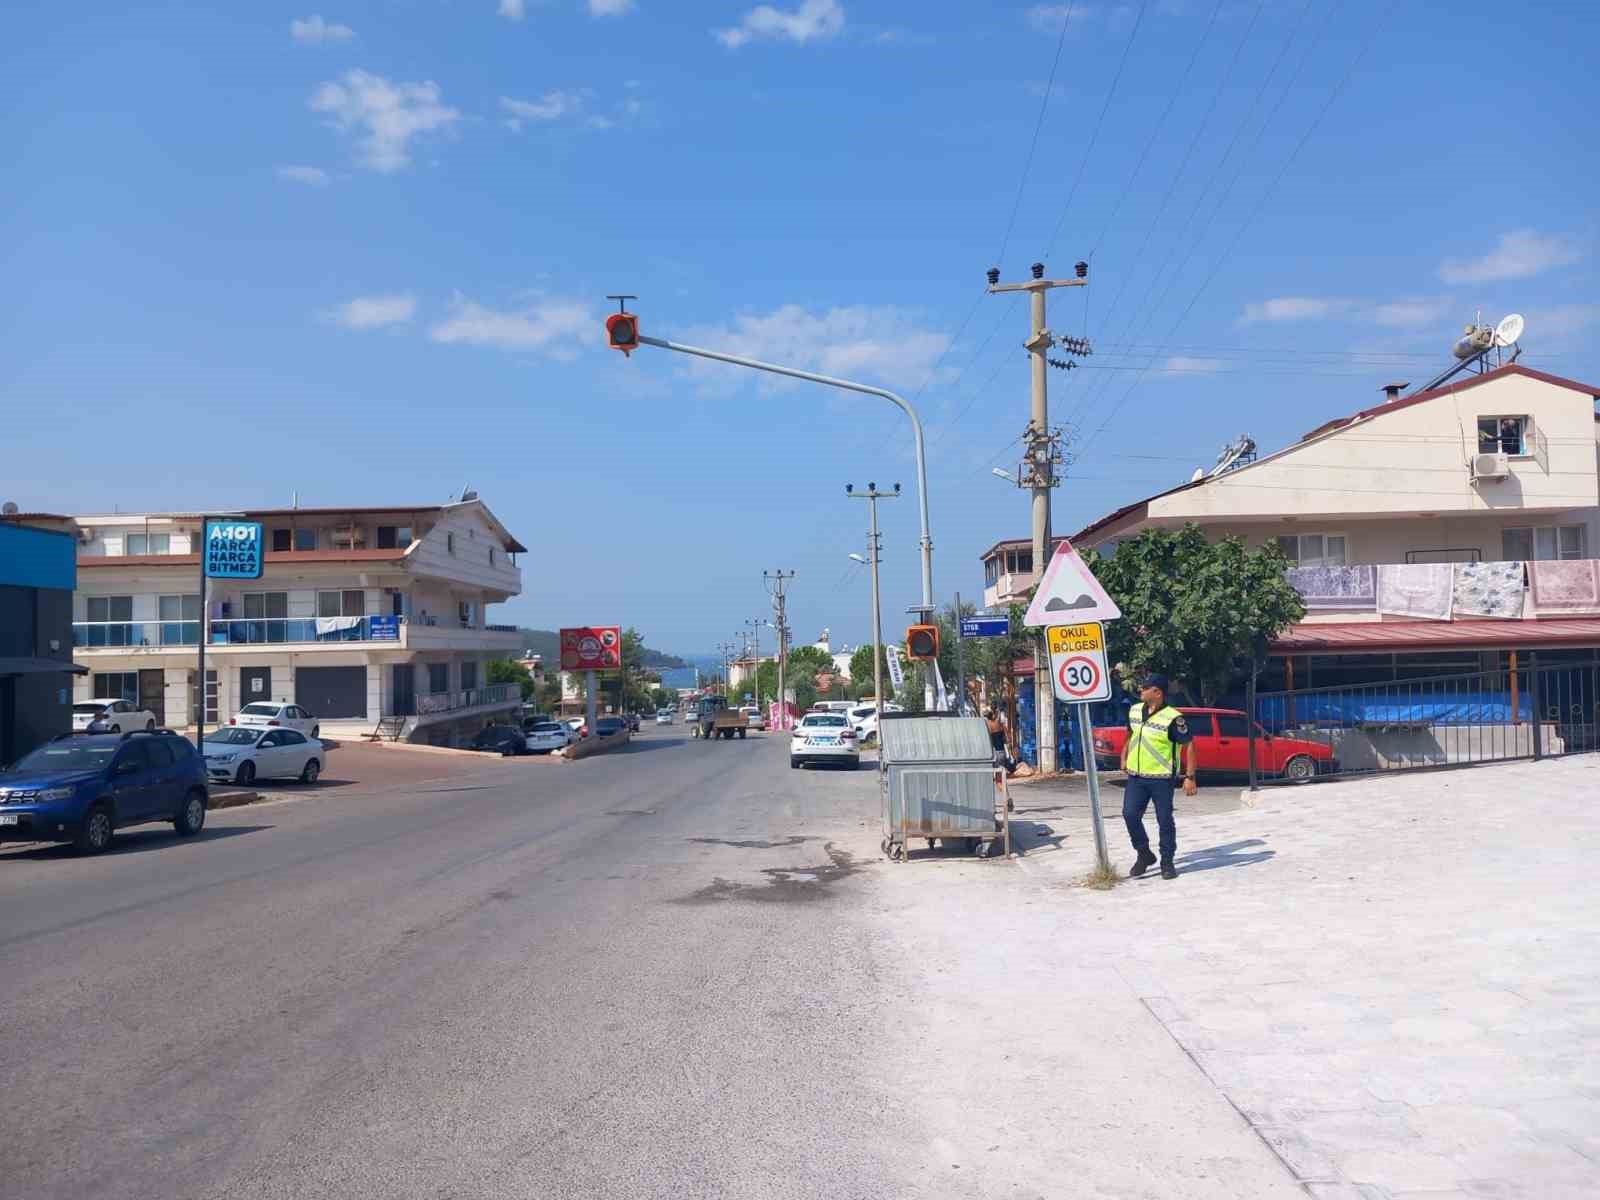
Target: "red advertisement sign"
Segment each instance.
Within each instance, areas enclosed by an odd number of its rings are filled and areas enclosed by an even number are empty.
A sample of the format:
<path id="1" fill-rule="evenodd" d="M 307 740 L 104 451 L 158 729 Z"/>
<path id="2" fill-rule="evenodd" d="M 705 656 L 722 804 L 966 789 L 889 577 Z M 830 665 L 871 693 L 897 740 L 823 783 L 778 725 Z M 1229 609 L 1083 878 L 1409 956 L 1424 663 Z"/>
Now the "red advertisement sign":
<path id="1" fill-rule="evenodd" d="M 620 627 L 584 627 L 564 628 L 560 630 L 561 669 L 566 671 L 615 670 L 621 667 L 621 644 Z"/>

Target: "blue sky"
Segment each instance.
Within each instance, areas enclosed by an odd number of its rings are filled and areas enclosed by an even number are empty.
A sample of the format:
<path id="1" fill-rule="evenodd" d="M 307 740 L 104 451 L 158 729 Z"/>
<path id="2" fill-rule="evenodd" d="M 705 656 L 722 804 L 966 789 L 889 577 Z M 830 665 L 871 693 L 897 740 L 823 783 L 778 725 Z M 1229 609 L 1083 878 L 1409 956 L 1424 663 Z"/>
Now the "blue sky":
<path id="1" fill-rule="evenodd" d="M 524 595 L 501 614 L 530 625 L 631 622 L 663 648 L 701 652 L 768 610 L 761 569 L 796 569 L 790 613 L 798 635 L 859 641 L 869 628 L 867 581 L 845 556 L 862 549 L 867 516 L 843 484 L 913 482 L 908 424 L 892 406 L 645 350 L 628 361 L 599 343 L 606 292 L 636 292 L 644 331 L 868 379 L 915 397 L 927 425 L 936 591 L 981 593 L 980 551 L 1027 530 L 1027 500 L 989 472 L 1015 463 L 1028 403 L 1024 303 L 980 295 L 987 266 L 1016 279 L 1039 257 L 1059 276 L 1090 259 L 1090 288 L 1052 294 L 1051 326 L 1095 340 L 1084 368 L 1051 375 L 1053 419 L 1074 424 L 1076 461 L 1055 502 L 1058 531 L 1184 478 L 1241 430 L 1269 449 L 1374 400 L 1385 381 L 1428 378 L 1467 319 L 1525 312 L 1530 365 L 1597 382 L 1595 78 L 1580 53 L 1600 32 L 1590 5 L 1503 8 L 1345 0 L 1180 0 L 1070 6 L 1063 5 L 625 0 L 315 0 L 315 5 L 32 4 L 11 12 L 0 64 L 9 147 L 0 168 L 0 385 L 5 495 L 27 508 L 62 511 L 252 505 L 434 502 L 470 483 L 527 545 Z M 891 627 L 918 593 L 915 500 L 882 504 L 884 611 Z"/>

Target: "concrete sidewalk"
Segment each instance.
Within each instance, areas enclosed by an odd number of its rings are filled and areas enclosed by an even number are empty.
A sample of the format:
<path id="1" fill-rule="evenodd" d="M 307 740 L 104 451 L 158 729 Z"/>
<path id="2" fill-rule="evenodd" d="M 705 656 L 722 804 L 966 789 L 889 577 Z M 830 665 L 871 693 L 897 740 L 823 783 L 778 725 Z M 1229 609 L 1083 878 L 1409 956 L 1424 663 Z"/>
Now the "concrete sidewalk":
<path id="1" fill-rule="evenodd" d="M 1263 791 L 1258 808 L 1203 812 L 1192 800 L 1179 804 L 1179 880 L 1127 880 L 1107 894 L 1075 886 L 1092 864 L 1091 839 L 1069 789 L 1015 788 L 1025 871 L 1063 906 L 1070 932 L 1053 920 L 1040 936 L 1087 964 L 1103 963 L 1137 995 L 1176 1046 L 1233 1105 L 1311 1195 L 1325 1197 L 1600 1196 L 1600 926 L 1600 894 L 1591 869 L 1600 850 L 1600 810 L 1593 802 L 1600 761 L 1593 756 Z M 1124 872 L 1132 856 L 1118 819 L 1106 824 L 1114 860 Z M 1110 788 L 1105 806 L 1120 806 L 1120 788 Z"/>

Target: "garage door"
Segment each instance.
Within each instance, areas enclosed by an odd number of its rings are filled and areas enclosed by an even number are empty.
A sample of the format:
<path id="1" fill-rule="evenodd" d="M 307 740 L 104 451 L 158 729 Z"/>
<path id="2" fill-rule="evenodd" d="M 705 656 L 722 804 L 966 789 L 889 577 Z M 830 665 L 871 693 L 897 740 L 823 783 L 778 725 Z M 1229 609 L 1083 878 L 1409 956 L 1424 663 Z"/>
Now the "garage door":
<path id="1" fill-rule="evenodd" d="M 318 718 L 365 718 L 367 714 L 367 668 L 363 666 L 347 667 L 300 667 L 295 669 L 295 702 Z"/>

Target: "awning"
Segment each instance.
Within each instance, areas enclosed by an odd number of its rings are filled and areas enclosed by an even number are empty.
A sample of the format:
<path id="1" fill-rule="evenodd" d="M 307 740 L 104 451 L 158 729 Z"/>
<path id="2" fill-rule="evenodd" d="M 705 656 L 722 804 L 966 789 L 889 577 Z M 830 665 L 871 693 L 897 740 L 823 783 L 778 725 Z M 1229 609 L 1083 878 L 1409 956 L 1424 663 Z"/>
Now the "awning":
<path id="1" fill-rule="evenodd" d="M 33 657 L 0 657 L 0 676 L 57 672 L 68 672 L 74 674 L 89 674 L 88 668 L 67 660 Z"/>
<path id="2" fill-rule="evenodd" d="M 1411 621 L 1310 624 L 1298 624 L 1270 644 L 1270 654 L 1380 652 L 1385 651 L 1507 649 L 1544 646 L 1600 646 L 1600 617 L 1515 620 Z"/>

